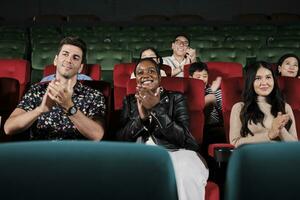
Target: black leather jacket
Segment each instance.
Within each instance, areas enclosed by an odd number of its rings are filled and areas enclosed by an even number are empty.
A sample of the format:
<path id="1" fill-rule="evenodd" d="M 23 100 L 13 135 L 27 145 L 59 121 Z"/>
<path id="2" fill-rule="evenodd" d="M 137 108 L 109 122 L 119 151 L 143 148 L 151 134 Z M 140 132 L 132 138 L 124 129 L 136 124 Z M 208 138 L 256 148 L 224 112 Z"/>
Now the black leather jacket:
<path id="1" fill-rule="evenodd" d="M 139 116 L 136 99 L 134 95 L 126 96 L 123 102 L 123 108 L 121 116 L 121 124 L 123 128 L 117 134 L 117 139 L 122 140 L 136 142 L 138 138 L 142 138 L 145 142 L 150 136 L 157 145 L 161 145 L 170 150 L 174 150 L 182 148 L 197 151 L 199 150 L 199 146 L 189 131 L 189 117 L 187 109 L 186 99 L 184 95 L 178 92 L 164 91 L 161 94 L 161 100 L 151 111 L 151 116 L 152 120 L 143 121 Z"/>

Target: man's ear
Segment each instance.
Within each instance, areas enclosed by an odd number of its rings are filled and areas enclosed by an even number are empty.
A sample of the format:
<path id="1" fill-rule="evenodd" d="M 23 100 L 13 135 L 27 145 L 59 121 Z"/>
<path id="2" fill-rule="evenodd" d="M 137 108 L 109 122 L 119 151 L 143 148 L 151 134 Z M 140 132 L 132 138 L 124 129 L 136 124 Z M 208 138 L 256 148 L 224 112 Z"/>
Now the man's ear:
<path id="1" fill-rule="evenodd" d="M 80 66 L 79 71 L 78 69 L 78 73 L 81 73 L 83 69 L 84 65 L 83 62 Z"/>
<path id="2" fill-rule="evenodd" d="M 281 73 L 281 66 L 279 64 L 278 68 L 278 72 Z"/>
<path id="3" fill-rule="evenodd" d="M 53 62 L 54 66 L 57 66 L 57 56 L 56 54 Z"/>
<path id="4" fill-rule="evenodd" d="M 193 78 L 190 74 L 189 77 L 189 78 Z"/>

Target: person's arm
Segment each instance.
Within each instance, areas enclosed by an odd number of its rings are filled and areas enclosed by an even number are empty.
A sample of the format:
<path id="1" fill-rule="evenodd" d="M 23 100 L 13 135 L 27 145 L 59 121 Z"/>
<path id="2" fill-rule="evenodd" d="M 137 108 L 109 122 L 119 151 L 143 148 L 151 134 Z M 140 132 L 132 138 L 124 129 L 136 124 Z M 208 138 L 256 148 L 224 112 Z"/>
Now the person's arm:
<path id="1" fill-rule="evenodd" d="M 251 135 L 244 137 L 241 136 L 240 131 L 242 127 L 242 123 L 240 119 L 240 113 L 243 106 L 244 105 L 240 102 L 238 103 L 236 103 L 232 108 L 230 118 L 230 132 L 229 130 L 230 143 L 236 147 L 237 147 L 243 144 L 250 143 L 268 142 L 272 140 L 269 138 L 267 133 L 254 134 L 253 136 Z"/>
<path id="2" fill-rule="evenodd" d="M 85 115 L 78 109 L 74 115 L 68 116 L 69 118 L 81 134 L 85 137 L 91 140 L 95 140 L 97 141 L 101 140 L 104 134 L 104 129 L 103 125 L 100 120 L 92 119 L 92 117 L 98 117 L 96 116 L 89 117 Z M 62 84 L 58 81 L 53 81 L 49 83 L 49 92 L 48 96 L 55 102 L 63 108 L 66 113 L 74 104 L 72 100 L 73 88 L 72 81 L 69 79 L 66 85 Z M 91 101 L 89 108 L 98 110 L 99 111 L 94 113 L 100 114 L 102 107 L 97 104 L 104 105 L 104 97 L 101 95 L 96 95 L 96 98 Z"/>
<path id="3" fill-rule="evenodd" d="M 90 118 L 85 115 L 79 110 L 74 115 L 70 116 L 69 117 L 69 118 L 81 134 L 85 137 L 91 140 L 95 140 L 98 141 L 102 139 L 104 134 L 104 130 L 102 122 L 99 120 L 94 120 Z"/>
<path id="4" fill-rule="evenodd" d="M 292 122 L 291 126 L 288 131 L 285 127 L 281 129 L 279 136 L 282 141 L 298 141 L 297 132 L 295 122 L 296 124 L 293 112 L 289 104 L 286 104 L 285 106 L 286 112 L 289 116 Z"/>
<path id="5" fill-rule="evenodd" d="M 187 108 L 186 97 L 179 93 L 174 95 L 174 99 L 163 98 L 160 103 L 151 109 L 151 114 L 153 122 L 160 130 L 158 133 L 164 135 L 162 136 L 171 143 L 179 145 L 181 147 L 185 147 L 186 142 L 192 140 L 195 142 L 189 130 L 189 117 Z M 169 106 L 173 106 L 173 114 L 172 119 L 169 115 L 169 110 L 166 110 L 165 106 L 162 105 L 166 101 L 172 101 Z M 159 134 L 155 137 L 161 137 Z"/>
<path id="6" fill-rule="evenodd" d="M 123 103 L 123 107 L 120 118 L 121 127 L 123 127 L 117 133 L 117 138 L 118 140 L 129 141 L 136 141 L 137 138 L 142 134 L 146 132 L 147 132 L 147 124 L 146 119 L 144 122 L 139 115 L 135 116 L 130 114 L 133 110 L 130 105 L 134 106 L 130 102 L 133 101 L 132 96 L 128 96 L 124 98 Z"/>
<path id="7" fill-rule="evenodd" d="M 11 135 L 19 133 L 24 131 L 28 129 L 37 119 L 43 112 L 41 111 L 39 107 L 38 107 L 33 110 L 27 112 L 24 110 L 20 108 L 16 108 L 12 113 L 8 119 L 6 121 L 4 125 L 4 131 L 7 135 Z"/>
<path id="8" fill-rule="evenodd" d="M 27 111 L 21 108 L 17 108 L 15 109 L 7 120 L 4 126 L 4 130 L 7 135 L 11 135 L 19 133 L 24 131 L 28 129 L 37 119 L 42 113 L 47 112 L 51 109 L 50 108 L 54 105 L 54 103 L 48 96 L 49 93 L 48 88 L 42 99 L 42 101 L 39 106 L 35 107 L 34 104 L 35 104 L 35 100 L 34 96 L 37 95 L 34 87 L 32 87 L 24 97 L 22 101 L 27 105 L 25 106 L 29 109 Z"/>

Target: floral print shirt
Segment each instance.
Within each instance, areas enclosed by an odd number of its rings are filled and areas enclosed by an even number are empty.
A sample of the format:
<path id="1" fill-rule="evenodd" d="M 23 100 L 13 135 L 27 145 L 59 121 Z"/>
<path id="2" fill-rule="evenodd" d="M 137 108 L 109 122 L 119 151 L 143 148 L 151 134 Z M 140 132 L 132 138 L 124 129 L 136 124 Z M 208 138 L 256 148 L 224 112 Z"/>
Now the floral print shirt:
<path id="1" fill-rule="evenodd" d="M 56 105 L 52 107 L 51 111 L 44 113 L 38 117 L 35 123 L 31 126 L 30 133 L 30 138 L 39 140 L 46 139 L 50 140 L 73 139 L 85 139 L 85 137 L 77 130 L 75 126 L 72 122 L 67 115 L 59 105 Z M 103 122 L 105 118 L 106 112 L 106 108 L 105 99 L 102 93 L 98 91 L 83 85 L 81 83 L 77 82 L 74 87 L 74 92 L 72 98 L 75 105 L 84 115 L 95 120 Z M 28 92 L 24 96 L 17 107 L 27 111 L 33 110 L 41 104 L 42 100 L 47 88 L 48 83 L 42 84 L 39 83 L 32 85 Z"/>

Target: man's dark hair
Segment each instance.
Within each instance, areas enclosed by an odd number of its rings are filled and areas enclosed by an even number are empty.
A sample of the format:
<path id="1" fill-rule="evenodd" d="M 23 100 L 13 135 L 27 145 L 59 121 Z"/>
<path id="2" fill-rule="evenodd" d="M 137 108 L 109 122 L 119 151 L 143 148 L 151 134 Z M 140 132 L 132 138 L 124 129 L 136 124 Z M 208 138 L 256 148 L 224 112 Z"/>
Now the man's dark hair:
<path id="1" fill-rule="evenodd" d="M 72 45 L 76 46 L 82 50 L 82 63 L 86 63 L 86 55 L 87 49 L 86 44 L 82 39 L 77 36 L 69 36 L 64 38 L 60 41 L 60 42 L 58 50 L 58 53 L 56 54 L 59 54 L 61 50 L 63 45 Z"/>
<path id="2" fill-rule="evenodd" d="M 192 63 L 189 68 L 189 75 L 192 76 L 193 76 L 193 74 L 197 71 L 202 72 L 200 71 L 206 70 L 208 74 L 208 68 L 206 64 L 207 63 L 199 62 L 194 62 L 196 63 Z"/>
<path id="3" fill-rule="evenodd" d="M 174 39 L 174 43 L 175 42 L 177 37 L 185 37 L 188 41 L 189 45 L 190 43 L 190 38 L 187 34 L 183 33 L 179 34 L 177 34 Z"/>

